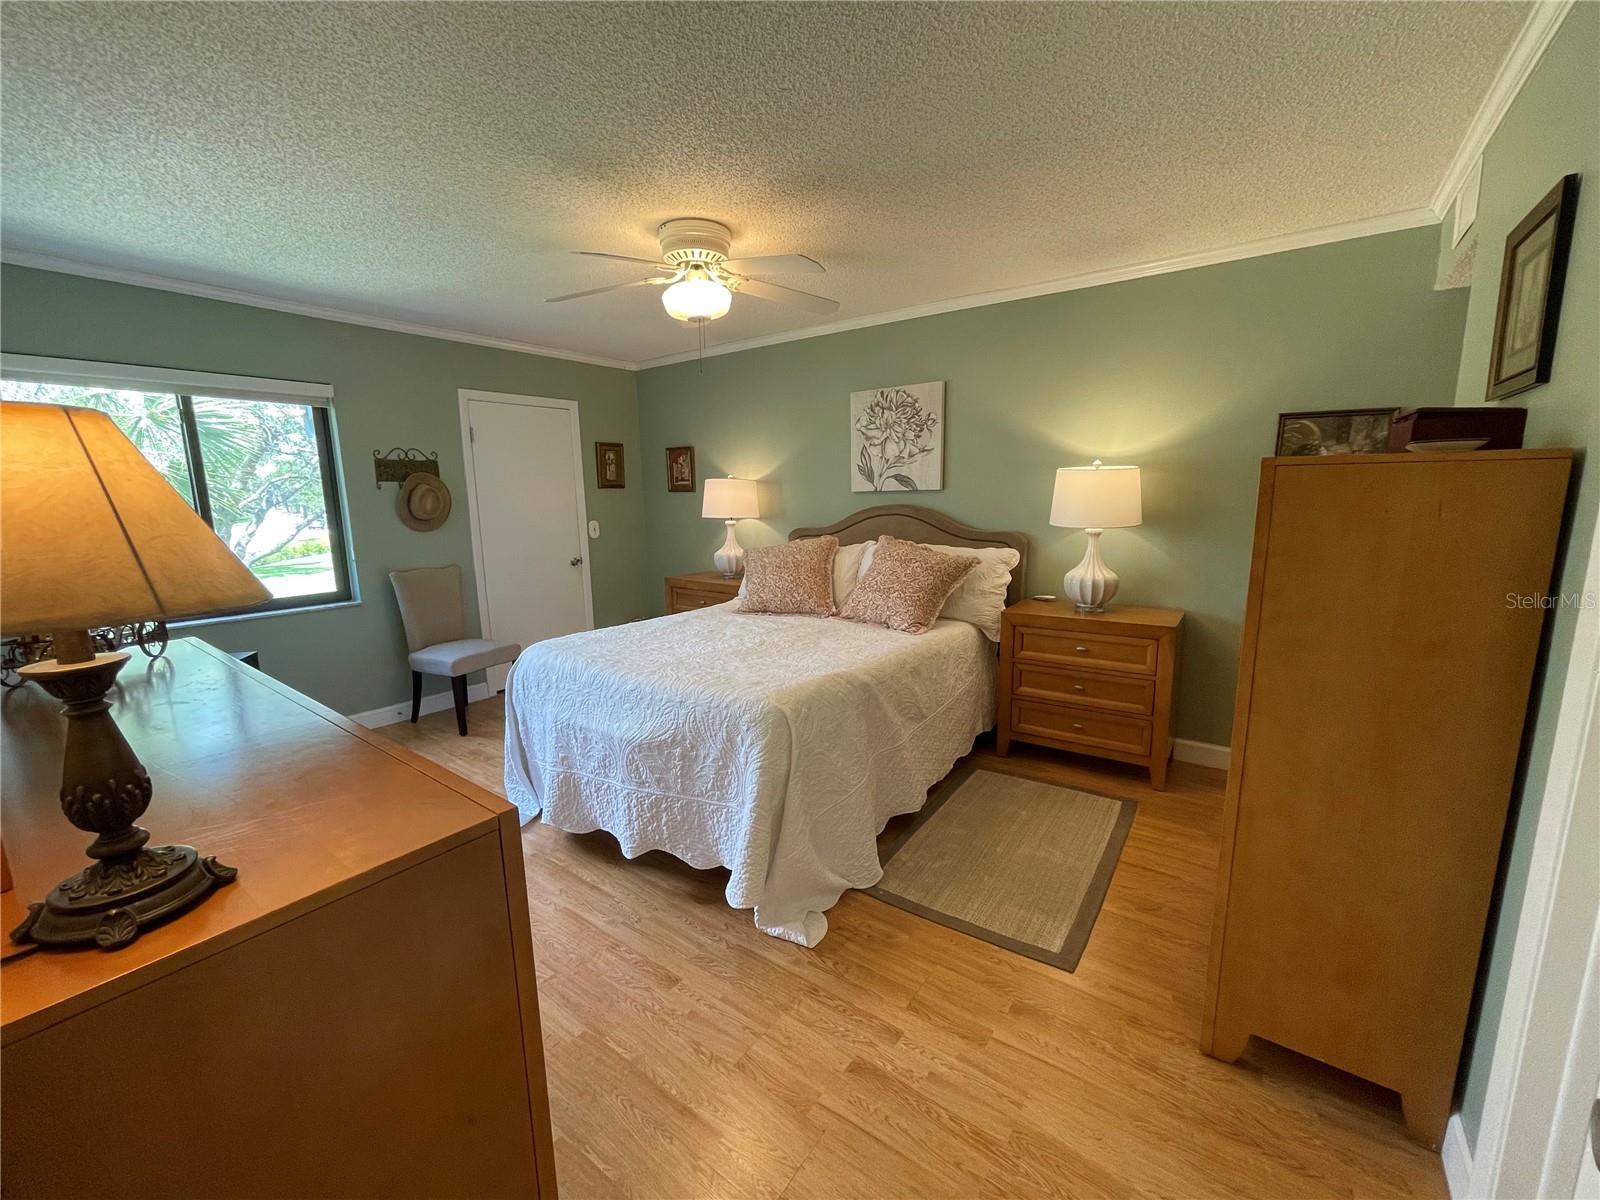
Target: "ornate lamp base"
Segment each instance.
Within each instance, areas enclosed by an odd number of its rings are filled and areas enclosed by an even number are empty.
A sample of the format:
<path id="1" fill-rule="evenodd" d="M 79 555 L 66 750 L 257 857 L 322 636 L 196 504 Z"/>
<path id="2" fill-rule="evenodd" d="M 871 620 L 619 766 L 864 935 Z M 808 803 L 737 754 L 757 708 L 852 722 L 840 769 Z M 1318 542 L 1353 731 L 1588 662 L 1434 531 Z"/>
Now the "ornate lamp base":
<path id="1" fill-rule="evenodd" d="M 735 531 L 736 521 L 731 519 L 725 521 L 726 531 L 726 538 L 724 543 L 714 556 L 714 565 L 723 578 L 728 579 L 738 578 L 743 571 L 744 551 L 737 539 Z"/>
<path id="2" fill-rule="evenodd" d="M 42 903 L 30 904 L 28 918 L 9 935 L 14 942 L 53 946 L 96 945 L 102 949 L 114 949 L 132 942 L 146 927 L 187 909 L 215 888 L 236 879 L 237 870 L 220 864 L 213 856 L 202 858 L 192 846 L 176 845 L 140 849 L 130 857 L 97 862 L 53 888 Z"/>
<path id="3" fill-rule="evenodd" d="M 1102 530 L 1090 527 L 1087 531 L 1087 545 L 1084 557 L 1063 579 L 1064 594 L 1081 612 L 1103 612 L 1117 593 L 1119 586 L 1118 576 L 1104 562 L 1100 554 L 1099 541 Z"/>
<path id="4" fill-rule="evenodd" d="M 51 889 L 44 902 L 30 905 L 28 918 L 10 934 L 12 941 L 50 946 L 96 945 L 111 950 L 131 943 L 147 926 L 182 912 L 238 873 L 188 846 L 146 847 L 150 834 L 134 823 L 144 812 L 153 794 L 149 776 L 112 719 L 105 695 L 128 656 L 123 652 L 90 654 L 78 661 L 49 660 L 25 666 L 18 672 L 63 702 L 62 712 L 68 719 L 60 799 L 64 814 L 76 827 L 98 835 L 85 851 L 95 862 Z M 56 636 L 57 648 L 73 644 L 69 635 Z M 90 649 L 84 635 L 80 651 Z"/>

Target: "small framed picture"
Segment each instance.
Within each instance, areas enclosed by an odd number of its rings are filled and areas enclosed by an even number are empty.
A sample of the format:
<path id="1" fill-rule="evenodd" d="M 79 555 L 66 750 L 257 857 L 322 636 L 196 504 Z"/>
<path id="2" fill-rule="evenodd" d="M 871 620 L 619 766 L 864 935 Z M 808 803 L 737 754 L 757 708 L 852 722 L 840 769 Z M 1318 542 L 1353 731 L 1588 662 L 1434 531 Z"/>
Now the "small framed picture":
<path id="1" fill-rule="evenodd" d="M 1333 410 L 1279 414 L 1275 454 L 1279 456 L 1316 456 L 1383 453 L 1387 451 L 1391 424 L 1399 410 L 1394 408 L 1359 410 Z"/>
<path id="2" fill-rule="evenodd" d="M 672 492 L 696 492 L 694 448 L 690 446 L 666 448 L 667 466 L 667 491 Z"/>
<path id="3" fill-rule="evenodd" d="M 602 489 L 615 488 L 625 488 L 625 471 L 624 448 L 622 443 L 596 442 L 595 446 L 597 487 Z"/>
<path id="4" fill-rule="evenodd" d="M 1571 174 L 1563 178 L 1508 235 L 1505 246 L 1486 393 L 1487 400 L 1500 400 L 1549 381 L 1551 374 L 1558 320 L 1577 206 L 1579 175 Z"/>

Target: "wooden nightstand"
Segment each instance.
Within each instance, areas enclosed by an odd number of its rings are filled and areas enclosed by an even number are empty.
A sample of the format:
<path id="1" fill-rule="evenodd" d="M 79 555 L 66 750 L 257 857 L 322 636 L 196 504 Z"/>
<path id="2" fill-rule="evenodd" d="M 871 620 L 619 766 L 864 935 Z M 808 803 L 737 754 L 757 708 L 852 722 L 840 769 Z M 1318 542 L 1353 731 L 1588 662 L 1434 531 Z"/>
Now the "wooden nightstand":
<path id="1" fill-rule="evenodd" d="M 1024 600 L 1004 610 L 997 696 L 997 753 L 1005 755 L 1014 739 L 1145 766 L 1156 789 L 1164 788 L 1171 747 L 1170 731 L 1177 637 L 1184 613 L 1175 609 L 1117 606 L 1103 613 L 1081 613 L 1067 601 Z"/>
<path id="2" fill-rule="evenodd" d="M 693 610 L 725 602 L 736 597 L 741 582 L 739 578 L 729 579 L 714 571 L 707 571 L 668 576 L 665 580 L 666 607 L 669 614 Z"/>

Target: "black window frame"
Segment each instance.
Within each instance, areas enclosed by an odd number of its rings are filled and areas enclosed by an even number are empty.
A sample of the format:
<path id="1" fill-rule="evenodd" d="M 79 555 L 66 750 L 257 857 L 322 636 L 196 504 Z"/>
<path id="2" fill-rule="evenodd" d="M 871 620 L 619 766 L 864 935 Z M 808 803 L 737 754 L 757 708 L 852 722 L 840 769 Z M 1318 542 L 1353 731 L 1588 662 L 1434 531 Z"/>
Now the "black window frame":
<path id="1" fill-rule="evenodd" d="M 330 408 L 325 405 L 302 404 L 310 409 L 326 512 L 330 554 L 337 586 L 334 591 L 273 598 L 262 604 L 184 620 L 176 624 L 197 625 L 221 619 L 351 603 L 355 599 L 346 533 L 344 506 L 335 464 L 335 447 Z M 189 473 L 192 505 L 206 525 L 216 531 L 194 406 L 195 397 L 226 402 L 238 399 L 224 394 L 178 391 L 169 392 L 176 397 L 184 433 L 185 457 Z M 295 400 L 267 402 L 295 404 Z"/>

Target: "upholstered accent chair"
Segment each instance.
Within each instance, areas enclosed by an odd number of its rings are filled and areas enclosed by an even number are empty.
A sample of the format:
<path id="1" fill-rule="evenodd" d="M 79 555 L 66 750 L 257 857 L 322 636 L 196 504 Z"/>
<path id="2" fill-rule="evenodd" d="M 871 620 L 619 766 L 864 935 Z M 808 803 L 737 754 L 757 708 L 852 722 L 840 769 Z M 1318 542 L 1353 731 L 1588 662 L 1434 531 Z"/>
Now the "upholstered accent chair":
<path id="1" fill-rule="evenodd" d="M 461 571 L 458 564 L 435 568 L 421 568 L 391 572 L 389 577 L 397 598 L 410 652 L 408 661 L 412 671 L 412 723 L 419 721 L 423 674 L 444 676 L 450 678 L 459 734 L 464 737 L 468 731 L 466 712 L 467 696 L 466 675 L 515 660 L 522 647 L 514 643 L 466 637 Z"/>

